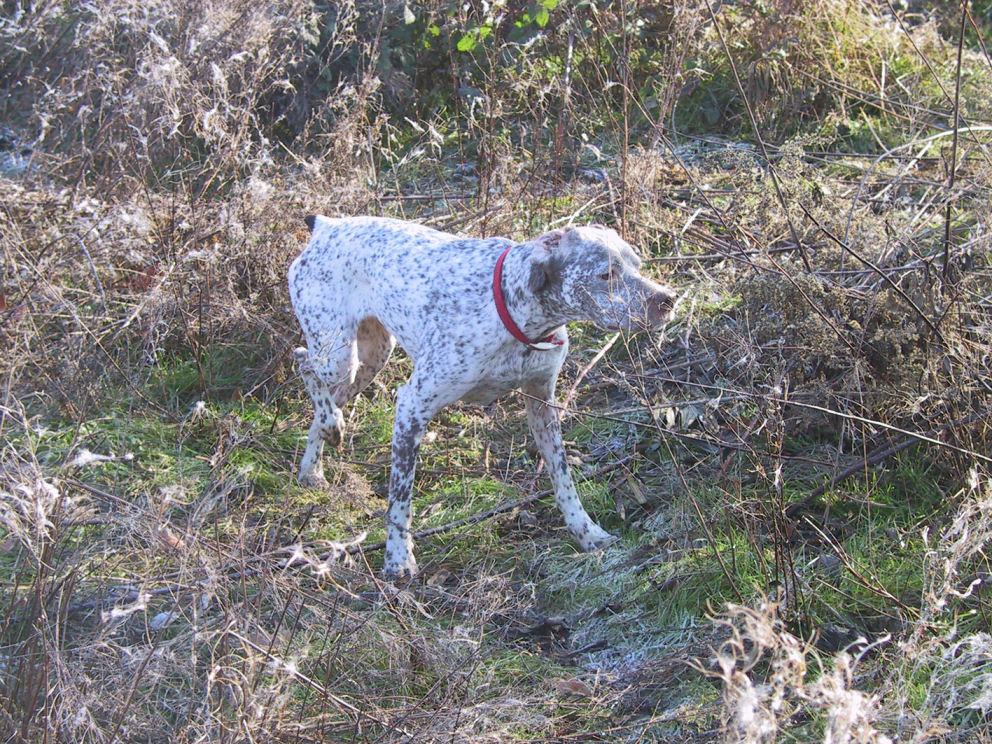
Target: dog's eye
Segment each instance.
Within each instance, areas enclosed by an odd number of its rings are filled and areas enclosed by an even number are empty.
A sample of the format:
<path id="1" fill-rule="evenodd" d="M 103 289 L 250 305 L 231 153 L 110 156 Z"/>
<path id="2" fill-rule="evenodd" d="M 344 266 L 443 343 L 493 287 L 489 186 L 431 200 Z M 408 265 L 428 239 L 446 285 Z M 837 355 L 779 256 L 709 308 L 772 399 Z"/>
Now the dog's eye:
<path id="1" fill-rule="evenodd" d="M 608 271 L 600 275 L 601 280 L 605 281 L 609 281 L 615 279 L 617 275 L 617 273 L 615 269 L 611 267 Z"/>

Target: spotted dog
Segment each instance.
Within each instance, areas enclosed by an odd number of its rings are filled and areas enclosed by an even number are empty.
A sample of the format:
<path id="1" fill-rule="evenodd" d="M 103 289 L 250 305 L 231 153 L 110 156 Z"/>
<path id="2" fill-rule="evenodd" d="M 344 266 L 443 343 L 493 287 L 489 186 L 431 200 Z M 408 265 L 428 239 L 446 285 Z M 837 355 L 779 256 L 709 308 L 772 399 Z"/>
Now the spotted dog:
<path id="1" fill-rule="evenodd" d="M 386 521 L 387 542 L 383 573 L 392 578 L 410 577 L 417 571 L 411 534 L 411 496 L 416 457 L 426 425 L 445 406 L 460 400 L 485 404 L 513 389 L 523 390 L 528 422 L 553 483 L 556 502 L 572 535 L 584 551 L 594 551 L 615 539 L 593 521 L 582 506 L 570 474 L 554 403 L 557 377 L 569 347 L 565 323 L 588 320 L 605 329 L 629 331 L 658 329 L 670 318 L 675 294 L 638 273 L 642 261 L 614 230 L 599 226 L 558 228 L 522 244 L 503 238 L 462 238 L 410 222 L 371 217 L 336 218 L 306 217 L 312 235 L 307 247 L 289 268 L 290 296 L 308 345 L 295 350 L 296 363 L 316 410 L 297 478 L 306 487 L 326 487 L 321 461 L 324 442 L 339 445 L 344 425 L 342 408 L 375 378 L 398 341 L 414 363 L 413 374 L 397 393 Z"/>

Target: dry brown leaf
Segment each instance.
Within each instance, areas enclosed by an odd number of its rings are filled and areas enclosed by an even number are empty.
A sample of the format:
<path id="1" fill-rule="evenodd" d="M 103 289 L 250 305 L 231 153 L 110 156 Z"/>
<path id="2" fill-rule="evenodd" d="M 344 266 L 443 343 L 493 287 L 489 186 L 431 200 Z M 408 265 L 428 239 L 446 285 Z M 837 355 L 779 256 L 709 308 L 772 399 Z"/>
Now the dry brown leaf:
<path id="1" fill-rule="evenodd" d="M 560 678 L 551 681 L 553 686 L 559 693 L 584 697 L 590 697 L 593 693 L 592 688 L 586 683 L 576 678 Z"/>
<path id="2" fill-rule="evenodd" d="M 164 547 L 175 550 L 184 548 L 184 543 L 182 539 L 173 534 L 167 525 L 162 524 L 152 527 L 152 537 Z"/>

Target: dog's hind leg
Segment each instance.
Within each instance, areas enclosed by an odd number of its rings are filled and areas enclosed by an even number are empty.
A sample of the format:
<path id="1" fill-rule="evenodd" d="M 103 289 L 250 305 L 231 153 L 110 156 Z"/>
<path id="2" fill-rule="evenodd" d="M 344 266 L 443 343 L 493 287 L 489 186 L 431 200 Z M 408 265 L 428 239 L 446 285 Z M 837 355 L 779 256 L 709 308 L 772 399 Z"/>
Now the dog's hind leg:
<path id="1" fill-rule="evenodd" d="M 294 353 L 296 364 L 314 406 L 314 418 L 309 430 L 306 447 L 301 461 L 298 477 L 300 483 L 308 487 L 323 488 L 328 485 L 323 473 L 322 458 L 324 442 L 336 447 L 341 443 L 344 429 L 344 417 L 337 399 L 337 390 L 354 384 L 359 364 L 354 330 L 333 335 L 321 334 L 319 342 L 310 348 L 298 347 Z"/>

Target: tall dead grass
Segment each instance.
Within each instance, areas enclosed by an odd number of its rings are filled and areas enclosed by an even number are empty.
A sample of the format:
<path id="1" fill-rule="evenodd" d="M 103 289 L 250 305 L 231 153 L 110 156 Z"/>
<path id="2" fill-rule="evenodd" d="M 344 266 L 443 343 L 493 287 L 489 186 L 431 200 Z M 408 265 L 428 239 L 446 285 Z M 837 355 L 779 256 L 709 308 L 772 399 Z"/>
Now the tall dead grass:
<path id="1" fill-rule="evenodd" d="M 269 3 L 169 2 L 138 3 L 126 1 L 67 4 L 42 2 L 22 10 L 1 27 L 10 46 L 1 63 L 12 95 L 3 112 L 9 123 L 25 128 L 38 150 L 57 160 L 47 168 L 78 188 L 81 183 L 105 192 L 119 189 L 127 193 L 142 185 L 167 191 L 178 186 L 196 198 L 229 186 L 232 180 L 247 175 L 270 160 L 281 131 L 287 136 L 300 128 L 299 84 L 310 51 L 307 46 L 318 20 L 311 4 L 297 1 Z"/>
<path id="2" fill-rule="evenodd" d="M 347 187 L 369 171 L 368 146 L 376 137 L 364 119 L 374 87 L 360 68 L 351 78 L 323 81 L 320 60 L 342 46 L 359 46 L 353 34 L 356 7 L 342 3 L 331 28 L 309 2 L 277 3 L 37 3 L 4 17 L 0 33 L 7 43 L 0 59 L 0 78 L 8 92 L 1 115 L 33 155 L 32 167 L 0 185 L 9 216 L 0 233 L 6 266 L 0 285 L 5 337 L 10 345 L 7 391 L 28 379 L 26 394 L 66 408 L 74 417 L 108 392 L 106 383 L 141 387 L 145 371 L 172 352 L 193 353 L 200 368 L 200 393 L 212 386 L 214 359 L 236 344 L 256 343 L 262 370 L 251 386 L 273 375 L 290 333 L 281 292 L 286 266 L 303 238 L 298 215 L 321 206 L 329 193 L 347 203 Z"/>
<path id="3" fill-rule="evenodd" d="M 770 743 L 789 730 L 796 719 L 811 717 L 822 721 L 824 744 L 887 744 L 894 741 L 989 741 L 986 717 L 992 706 L 992 638 L 986 632 L 959 633 L 958 613 L 965 609 L 963 602 L 977 590 L 982 581 L 962 578 L 975 571 L 975 558 L 985 555 L 992 532 L 989 506 L 990 480 L 973 472 L 971 486 L 954 497 L 958 505 L 953 521 L 931 540 L 921 569 L 928 578 L 920 602 L 920 615 L 909 634 L 897 639 L 888 634 L 871 642 L 862 637 L 828 659 L 788 631 L 780 614 L 784 606 L 773 598 L 753 607 L 730 605 L 715 621 L 724 638 L 715 651 L 715 658 L 699 668 L 720 680 L 723 691 L 726 741 Z"/>
<path id="4" fill-rule="evenodd" d="M 776 3 L 743 18 L 752 5 L 641 2 L 561 6 L 546 29 L 515 38 L 513 19 L 484 5 L 411 4 L 412 24 L 400 4 L 107 2 L 20 5 L 0 15 L 0 117 L 28 152 L 29 168 L 0 180 L 0 333 L 4 346 L 0 408 L 0 557 L 10 569 L 0 608 L 0 726 L 14 741 L 489 740 L 591 736 L 585 714 L 609 731 L 621 693 L 595 673 L 549 686 L 518 643 L 537 580 L 493 572 L 437 582 L 418 594 L 379 585 L 369 563 L 319 560 L 327 545 L 303 545 L 298 524 L 267 511 L 260 524 L 256 481 L 233 461 L 259 425 L 208 411 L 242 397 L 272 403 L 274 431 L 282 396 L 293 398 L 286 356 L 298 331 L 283 290 L 285 269 L 306 237 L 300 214 L 390 213 L 470 234 L 530 235 L 551 225 L 597 220 L 618 226 L 687 296 L 669 342 L 619 338 L 597 355 L 600 338 L 581 331 L 573 355 L 590 372 L 577 416 L 612 427 L 589 447 L 594 458 L 628 450 L 648 473 L 620 470 L 610 493 L 633 489 L 647 531 L 662 522 L 671 492 L 683 495 L 680 540 L 704 543 L 721 578 L 742 598 L 719 621 L 726 642 L 716 649 L 726 739 L 771 742 L 813 717 L 829 742 L 987 738 L 988 638 L 977 631 L 955 636 L 954 621 L 972 611 L 987 560 L 987 497 L 982 475 L 960 495 L 961 508 L 928 534 L 924 595 L 907 603 L 918 612 L 887 646 L 877 636 L 834 656 L 810 648 L 799 634 L 812 593 L 798 560 L 831 553 L 844 491 L 806 507 L 850 475 L 883 483 L 891 454 L 919 445 L 918 459 L 952 484 L 987 453 L 990 210 L 986 96 L 961 107 L 961 153 L 950 162 L 951 131 L 929 133 L 952 119 L 953 48 L 931 22 L 904 27 L 884 7 L 846 2 Z M 201 436 L 210 470 L 197 494 L 183 492 L 183 478 L 131 495 L 126 474 L 94 475 L 76 449 L 94 417 L 139 415 L 175 429 L 174 441 Z M 741 132 L 747 101 L 766 149 L 688 136 L 678 128 L 712 115 L 708 129 Z M 429 35 L 434 20 L 451 32 L 447 48 L 399 48 L 404 33 Z M 491 21 L 493 39 L 470 57 L 455 53 L 458 37 Z M 786 586 L 783 602 L 754 608 L 743 601 L 755 582 Z M 738 42 L 717 47 L 713 18 L 741 20 Z M 967 87 L 988 84 L 983 55 L 966 50 Z M 767 559 L 757 580 L 737 574 L 738 553 Z M 711 532 L 717 522 L 740 528 L 742 542 L 724 546 Z M 653 713 L 616 724 L 626 735 L 657 723 Z M 856 131 L 873 155 L 835 149 Z M 433 56 L 431 74 L 407 74 L 410 60 Z M 68 442 L 49 443 L 44 425 L 58 421 Z M 869 599 L 891 601 L 877 581 L 863 580 Z M 738 55 L 739 89 L 730 76 L 726 55 Z M 563 667 L 579 657 L 564 653 L 540 659 Z M 692 501 L 706 488 L 721 492 L 714 504 Z"/>

